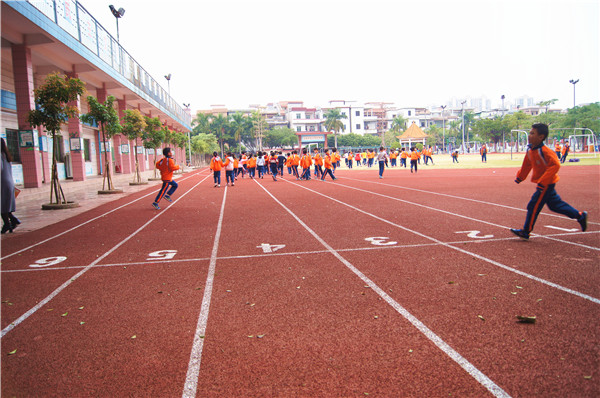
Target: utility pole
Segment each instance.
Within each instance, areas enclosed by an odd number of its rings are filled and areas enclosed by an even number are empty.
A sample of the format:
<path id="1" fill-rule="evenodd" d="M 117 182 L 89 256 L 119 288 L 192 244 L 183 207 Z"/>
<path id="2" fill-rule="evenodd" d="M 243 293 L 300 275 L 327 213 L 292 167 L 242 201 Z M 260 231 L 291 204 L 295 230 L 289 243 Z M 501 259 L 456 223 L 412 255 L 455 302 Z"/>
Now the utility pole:
<path id="1" fill-rule="evenodd" d="M 444 112 L 447 105 L 443 105 L 441 106 L 442 112 L 443 130 L 443 149 L 442 151 L 444 154 L 445 150 L 445 117 Z"/>
<path id="2" fill-rule="evenodd" d="M 573 84 L 573 107 L 574 109 L 576 105 L 575 96 L 575 86 L 579 81 L 579 79 L 576 80 L 572 79 L 569 81 L 572 85 Z"/>
<path id="3" fill-rule="evenodd" d="M 464 113 L 464 105 L 466 102 L 466 100 L 461 102 L 462 120 L 462 149 L 463 155 L 465 152 L 465 132 Z"/>

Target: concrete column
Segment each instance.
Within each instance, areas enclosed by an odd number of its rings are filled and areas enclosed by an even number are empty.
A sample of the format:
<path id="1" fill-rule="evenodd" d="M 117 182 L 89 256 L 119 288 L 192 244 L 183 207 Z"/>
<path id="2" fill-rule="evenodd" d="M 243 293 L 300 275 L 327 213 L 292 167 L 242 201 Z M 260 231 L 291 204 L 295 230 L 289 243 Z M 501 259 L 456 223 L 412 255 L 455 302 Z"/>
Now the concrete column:
<path id="1" fill-rule="evenodd" d="M 129 174 L 132 173 L 132 163 L 131 146 L 129 141 L 127 137 L 121 134 L 114 137 L 115 145 L 123 145 L 127 144 L 131 152 L 122 154 L 115 158 L 119 160 L 116 164 L 120 164 L 121 172 L 125 174 Z M 121 121 L 124 116 L 124 112 L 127 108 L 127 104 L 125 99 L 117 99 L 119 117 Z M 120 151 L 115 151 L 115 157 L 118 152 Z"/>
<path id="2" fill-rule="evenodd" d="M 34 85 L 32 61 L 31 60 L 31 50 L 27 47 L 23 45 L 12 45 L 12 55 L 14 82 L 17 107 L 17 112 L 18 126 L 19 130 L 33 130 L 27 119 L 29 111 L 35 109 Z M 36 142 L 34 147 L 24 148 L 20 148 L 20 155 L 23 169 L 24 187 L 29 188 L 38 187 L 42 186 L 43 173 L 41 160 Z"/>
<path id="3" fill-rule="evenodd" d="M 85 159 L 84 152 L 80 138 L 81 138 L 82 130 L 78 113 L 76 116 L 69 118 L 68 124 L 69 142 L 70 143 L 71 138 L 75 138 L 80 139 L 81 149 L 71 148 L 70 153 L 72 172 L 74 181 L 85 181 Z M 70 101 L 67 105 L 76 107 L 80 110 L 80 99 L 79 97 L 74 101 Z M 78 74 L 74 72 L 70 72 L 66 74 L 69 79 L 74 78 L 78 78 Z"/>

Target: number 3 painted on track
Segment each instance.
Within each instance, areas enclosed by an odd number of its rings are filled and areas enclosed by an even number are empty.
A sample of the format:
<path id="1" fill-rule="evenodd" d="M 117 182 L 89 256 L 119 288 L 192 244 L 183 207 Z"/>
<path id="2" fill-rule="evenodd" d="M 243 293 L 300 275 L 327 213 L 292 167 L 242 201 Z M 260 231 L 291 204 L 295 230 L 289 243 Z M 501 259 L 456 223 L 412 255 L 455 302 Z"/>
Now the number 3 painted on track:
<path id="1" fill-rule="evenodd" d="M 370 244 L 381 246 L 395 245 L 398 243 L 394 241 L 386 241 L 391 238 L 387 237 L 368 237 L 370 238 L 365 238 L 366 241 L 370 241 L 372 243 Z"/>
<path id="2" fill-rule="evenodd" d="M 37 268 L 47 267 L 50 266 L 55 265 L 67 259 L 67 257 L 62 256 L 58 256 L 56 257 L 51 257 L 40 259 L 35 261 L 35 264 L 28 265 L 30 266 L 28 267 Z"/>

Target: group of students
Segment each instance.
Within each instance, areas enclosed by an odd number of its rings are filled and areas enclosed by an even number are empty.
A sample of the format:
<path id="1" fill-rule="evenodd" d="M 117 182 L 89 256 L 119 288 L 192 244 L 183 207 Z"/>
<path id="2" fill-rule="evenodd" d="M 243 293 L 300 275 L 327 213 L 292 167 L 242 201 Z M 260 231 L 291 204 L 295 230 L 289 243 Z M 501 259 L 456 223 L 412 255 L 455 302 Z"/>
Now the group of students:
<path id="1" fill-rule="evenodd" d="M 323 157 L 316 147 L 313 151 L 312 157 L 304 147 L 301 157 L 296 149 L 284 156 L 282 151 L 259 151 L 255 154 L 243 152 L 237 156 L 228 151 L 224 160 L 215 151 L 209 166 L 214 178 L 214 187 L 220 187 L 221 181 L 221 170 L 225 169 L 227 186 L 234 186 L 238 176 L 244 178 L 247 173 L 250 178 L 264 178 L 265 173 L 269 175 L 276 181 L 278 175 L 283 176 L 285 166 L 288 170 L 288 174 L 293 174 L 296 180 L 311 180 L 311 166 L 314 166 L 314 177 L 323 181 L 328 174 L 332 180 L 336 179 L 334 174 L 336 169 L 340 165 L 341 157 L 335 148 L 325 150 Z M 302 173 L 298 170 L 302 167 Z"/>
<path id="2" fill-rule="evenodd" d="M 430 161 L 433 165 L 433 149 L 431 146 L 425 147 L 421 150 L 415 147 L 410 148 L 410 152 L 405 149 L 407 148 L 395 149 L 391 149 L 388 157 L 391 167 L 395 167 L 398 165 L 397 160 L 399 157 L 400 161 L 400 167 L 407 167 L 407 159 L 417 158 L 416 159 L 420 165 L 421 156 L 427 166 Z M 373 167 L 375 159 L 379 156 L 378 152 L 377 155 L 373 149 L 368 149 L 360 153 L 361 152 L 354 153 L 351 151 L 344 153 L 344 158 L 347 167 L 351 169 L 353 166 L 353 160 L 355 160 L 357 166 L 362 166 Z M 413 153 L 417 152 L 418 156 Z"/>
<path id="3" fill-rule="evenodd" d="M 560 167 L 560 161 L 557 153 L 544 145 L 549 132 L 547 124 L 538 123 L 533 125 L 528 137 L 528 148 L 521 166 L 514 182 L 519 183 L 526 179 L 529 173 L 533 171 L 531 181 L 537 184 L 536 189 L 527 206 L 527 213 L 524 226 L 520 229 L 511 229 L 512 233 L 524 240 L 528 240 L 541 209 L 546 205 L 551 210 L 576 220 L 584 233 L 587 229 L 588 212 L 579 211 L 562 200 L 555 190 L 555 184 L 560 180 L 557 173 Z M 221 171 L 225 167 L 227 184 L 235 185 L 236 176 L 248 173 L 251 178 L 255 178 L 255 170 L 258 169 L 258 178 L 263 178 L 265 173 L 270 173 L 274 181 L 277 181 L 277 174 L 283 176 L 284 165 L 288 167 L 288 174 L 293 173 L 297 180 L 311 180 L 310 168 L 313 164 L 315 177 L 324 180 L 328 174 L 335 181 L 334 172 L 340 161 L 340 157 L 335 148 L 326 150 L 323 157 L 315 147 L 312 157 L 304 147 L 301 158 L 296 150 L 284 156 L 281 151 L 259 152 L 255 155 L 243 153 L 238 157 L 228 151 L 224 162 L 215 151 L 209 167 L 213 171 L 215 187 L 220 187 Z M 158 202 L 163 198 L 170 202 L 171 196 L 177 188 L 177 183 L 172 180 L 173 171 L 180 169 L 173 160 L 170 148 L 166 148 L 162 151 L 165 157 L 156 163 L 156 168 L 161 171 L 162 186 L 152 206 L 159 210 Z M 377 156 L 372 157 L 373 161 L 377 159 L 379 166 L 379 176 L 383 179 L 383 172 L 388 162 L 392 157 L 382 145 Z M 410 154 L 411 164 L 411 172 L 416 169 L 421 154 L 413 147 Z M 409 158 L 408 154 L 402 158 L 403 149 L 400 154 L 401 160 Z M 298 166 L 303 168 L 302 176 L 298 171 Z M 431 156 L 428 149 L 424 156 Z"/>
<path id="4" fill-rule="evenodd" d="M 561 142 L 557 141 L 555 143 L 555 152 L 557 156 L 560 161 L 560 163 L 564 163 L 568 155 L 570 150 L 570 146 L 569 142 L 565 142 L 565 143 L 561 145 Z"/>

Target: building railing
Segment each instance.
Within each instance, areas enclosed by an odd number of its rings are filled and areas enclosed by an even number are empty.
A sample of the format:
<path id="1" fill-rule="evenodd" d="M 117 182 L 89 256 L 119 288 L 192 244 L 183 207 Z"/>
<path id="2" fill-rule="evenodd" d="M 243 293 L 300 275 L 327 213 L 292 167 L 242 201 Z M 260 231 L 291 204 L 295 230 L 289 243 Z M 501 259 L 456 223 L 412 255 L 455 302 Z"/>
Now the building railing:
<path id="1" fill-rule="evenodd" d="M 26 1 L 38 10 L 99 58 L 111 69 L 130 83 L 155 102 L 163 111 L 167 111 L 184 126 L 191 129 L 191 115 L 175 102 L 171 97 L 152 76 L 143 69 L 139 64 L 77 0 L 28 0 Z M 18 10 L 15 4 L 24 4 L 20 1 L 6 1 L 14 8 Z"/>

